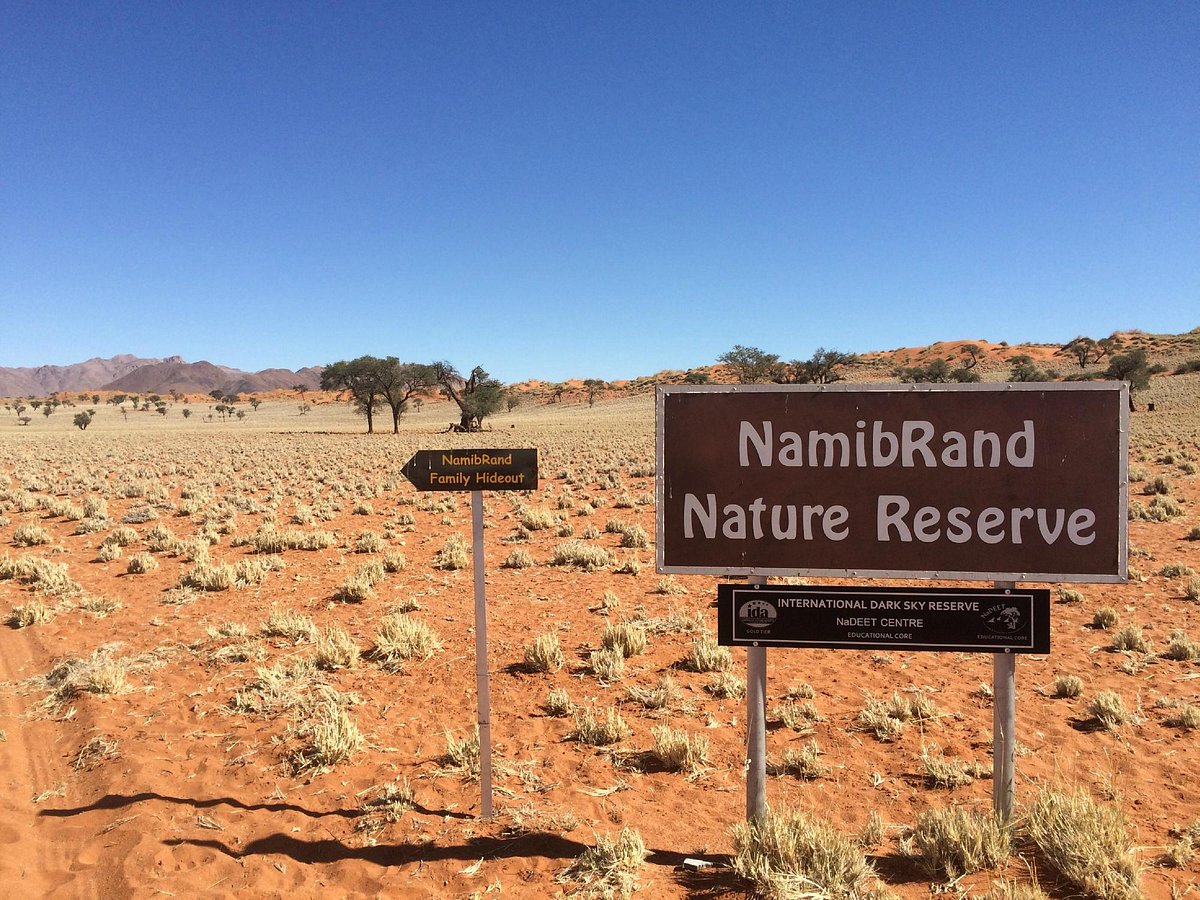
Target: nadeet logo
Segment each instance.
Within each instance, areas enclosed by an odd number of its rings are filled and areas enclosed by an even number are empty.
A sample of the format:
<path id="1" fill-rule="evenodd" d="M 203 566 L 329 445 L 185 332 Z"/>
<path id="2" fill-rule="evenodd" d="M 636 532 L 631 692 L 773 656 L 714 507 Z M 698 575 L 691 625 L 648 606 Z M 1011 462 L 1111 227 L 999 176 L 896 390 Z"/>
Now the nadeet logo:
<path id="1" fill-rule="evenodd" d="M 751 600 L 742 604 L 738 611 L 738 619 L 743 625 L 753 628 L 768 628 L 774 623 L 777 617 L 777 611 L 772 603 L 762 600 Z"/>
<path id="2" fill-rule="evenodd" d="M 991 632 L 1001 634 L 1011 634 L 1022 630 L 1027 625 L 1025 613 L 1016 606 L 1001 602 L 992 606 L 983 612 L 982 618 Z"/>

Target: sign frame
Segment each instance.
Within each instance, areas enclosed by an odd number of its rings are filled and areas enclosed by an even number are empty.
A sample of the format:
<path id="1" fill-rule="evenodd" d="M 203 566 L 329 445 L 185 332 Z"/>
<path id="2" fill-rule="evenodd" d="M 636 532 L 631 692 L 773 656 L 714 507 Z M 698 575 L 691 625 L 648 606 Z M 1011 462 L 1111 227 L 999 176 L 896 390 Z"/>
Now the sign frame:
<path id="1" fill-rule="evenodd" d="M 1123 583 L 1127 582 L 1128 508 L 1128 455 L 1129 433 L 1128 384 L 1121 382 L 924 384 L 842 382 L 822 385 L 660 385 L 656 391 L 656 571 L 663 574 L 698 574 L 722 576 L 811 576 L 815 577 L 917 579 L 1015 582 L 1098 583 Z M 852 567 L 732 565 L 704 564 L 667 564 L 666 513 L 667 474 L 665 465 L 666 441 L 665 405 L 668 397 L 679 394 L 850 394 L 859 393 L 930 394 L 955 393 L 980 395 L 1023 392 L 1038 393 L 1080 392 L 1110 392 L 1118 409 L 1118 433 L 1116 437 L 1118 461 L 1117 484 L 1097 486 L 1097 490 L 1117 491 L 1116 573 L 1100 573 L 1057 571 L 1007 571 L 921 568 L 915 569 Z"/>
<path id="2" fill-rule="evenodd" d="M 944 652 L 1050 654 L 1050 593 L 1048 589 L 1021 588 L 887 587 L 758 585 L 722 583 L 718 585 L 718 643 L 725 646 L 770 647 L 797 649 L 871 650 L 906 652 Z M 831 625 L 820 621 L 810 623 L 817 633 L 802 638 L 794 633 L 807 626 L 797 621 L 807 616 L 799 610 L 788 613 L 789 636 L 754 635 L 752 626 L 739 624 L 738 608 L 747 602 L 762 600 L 779 614 L 780 601 L 791 599 L 803 601 L 843 600 L 876 603 L 973 603 L 993 606 L 1012 601 L 1029 615 L 1027 630 L 1022 628 L 1022 640 L 1005 640 L 1000 631 L 993 631 L 990 642 L 968 638 L 972 610 L 930 609 L 902 611 L 897 605 L 892 613 L 906 621 L 920 614 L 920 626 Z M 922 641 L 832 637 L 838 627 L 877 629 L 906 627 L 938 632 Z M 886 617 L 889 607 L 871 609 L 869 605 L 844 612 L 835 609 L 831 615 L 861 620 L 865 613 L 873 623 L 881 615 Z M 818 608 L 808 618 L 829 620 L 831 612 Z M 923 625 L 925 617 L 934 617 L 932 626 Z M 987 611 L 975 610 L 981 622 Z M 956 630 L 962 633 L 946 636 L 946 632 Z"/>

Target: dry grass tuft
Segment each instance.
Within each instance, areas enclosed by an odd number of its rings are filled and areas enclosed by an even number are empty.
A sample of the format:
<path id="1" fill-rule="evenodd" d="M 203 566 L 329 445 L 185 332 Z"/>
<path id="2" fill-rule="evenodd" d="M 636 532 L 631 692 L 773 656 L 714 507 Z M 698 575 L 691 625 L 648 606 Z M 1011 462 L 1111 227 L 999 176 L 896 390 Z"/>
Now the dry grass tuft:
<path id="1" fill-rule="evenodd" d="M 708 761 L 709 741 L 708 737 L 702 734 L 692 734 L 665 726 L 657 726 L 651 731 L 655 743 L 650 753 L 658 765 L 670 772 L 687 772 L 693 776 L 700 774 Z"/>
<path id="2" fill-rule="evenodd" d="M 1132 717 L 1119 694 L 1113 691 L 1099 691 L 1088 706 L 1088 712 L 1102 724 L 1106 729 L 1113 731 L 1130 721 Z"/>
<path id="3" fill-rule="evenodd" d="M 734 855 L 733 866 L 736 872 L 751 883 L 756 893 L 769 897 L 857 897 L 874 873 L 857 844 L 826 823 L 816 821 L 804 811 L 770 810 L 761 820 L 733 825 Z"/>
<path id="4" fill-rule="evenodd" d="M 627 897 L 637 889 L 637 876 L 648 854 L 643 840 L 636 830 L 624 827 L 615 839 L 598 835 L 595 846 L 587 849 L 567 868 L 558 877 L 559 882 L 572 881 L 582 883 L 582 895 L 608 898 L 617 897 Z"/>
<path id="5" fill-rule="evenodd" d="M 783 772 L 805 781 L 810 781 L 818 779 L 830 771 L 830 767 L 823 764 L 820 759 L 822 754 L 819 746 L 815 740 L 810 740 L 799 749 L 789 748 L 785 750 L 783 761 Z"/>
<path id="6" fill-rule="evenodd" d="M 575 713 L 574 717 L 575 729 L 572 736 L 579 742 L 593 746 L 609 746 L 629 737 L 633 733 L 614 707 L 609 707 L 605 712 L 603 718 L 598 718 L 590 708 Z"/>
<path id="7" fill-rule="evenodd" d="M 549 673 L 561 669 L 565 661 L 560 642 L 557 632 L 551 631 L 537 636 L 532 643 L 525 648 L 524 657 L 525 668 L 531 672 Z"/>
<path id="8" fill-rule="evenodd" d="M 716 638 L 710 635 L 703 635 L 697 639 L 693 641 L 690 651 L 684 662 L 685 666 L 692 671 L 704 673 L 709 672 L 723 672 L 729 670 L 734 662 L 730 650 L 726 647 L 718 645 Z"/>
<path id="9" fill-rule="evenodd" d="M 358 646 L 346 631 L 336 626 L 330 626 L 318 636 L 314 653 L 314 663 L 319 669 L 332 670 L 344 668 L 353 668 L 359 660 L 360 650 Z"/>
<path id="10" fill-rule="evenodd" d="M 1083 892 L 1109 900 L 1137 900 L 1141 895 L 1139 885 L 1140 873 L 1127 822 L 1122 812 L 1115 807 L 1098 805 L 1083 791 L 1068 793 L 1044 787 L 1036 797 L 1027 817 L 1026 829 L 1047 863 L 1066 881 Z"/>
<path id="11" fill-rule="evenodd" d="M 459 534 L 451 534 L 443 548 L 435 553 L 432 564 L 437 568 L 445 570 L 457 570 L 464 569 L 470 566 L 472 549 L 470 544 Z"/>
<path id="12" fill-rule="evenodd" d="M 639 624 L 632 622 L 623 622 L 615 624 L 611 622 L 605 626 L 601 640 L 601 648 L 619 651 L 623 657 L 627 658 L 640 654 L 645 651 L 647 644 L 646 629 Z"/>
<path id="13" fill-rule="evenodd" d="M 1056 698 L 1065 699 L 1077 697 L 1081 695 L 1083 690 L 1083 682 L 1079 677 L 1071 674 L 1061 674 L 1056 677 L 1052 689 L 1052 696 Z"/>
<path id="14" fill-rule="evenodd" d="M 305 708 L 305 717 L 296 725 L 296 733 L 307 741 L 292 754 L 291 763 L 293 772 L 323 771 L 352 758 L 363 743 L 363 737 L 355 722 L 349 716 L 336 695 L 323 696 L 314 706 Z"/>
<path id="15" fill-rule="evenodd" d="M 925 866 L 933 874 L 944 874 L 947 879 L 952 880 L 982 869 L 996 867 L 1008 857 L 1011 851 L 1011 835 L 1007 826 L 991 814 L 956 807 L 948 809 L 932 809 L 918 815 L 914 839 Z"/>
<path id="16" fill-rule="evenodd" d="M 384 617 L 376 633 L 375 644 L 370 655 L 389 671 L 395 671 L 401 668 L 403 662 L 411 659 L 428 660 L 443 648 L 440 638 L 432 628 L 423 622 L 406 615 L 393 613 Z"/>
<path id="17" fill-rule="evenodd" d="M 548 692 L 544 707 L 547 714 L 554 717 L 564 717 L 571 714 L 576 707 L 564 688 L 552 688 Z"/>
<path id="18" fill-rule="evenodd" d="M 450 731 L 445 732 L 446 750 L 441 759 L 443 767 L 439 774 L 458 773 L 465 781 L 478 781 L 480 774 L 480 760 L 481 746 L 477 726 L 473 733 L 461 739 L 455 738 Z"/>

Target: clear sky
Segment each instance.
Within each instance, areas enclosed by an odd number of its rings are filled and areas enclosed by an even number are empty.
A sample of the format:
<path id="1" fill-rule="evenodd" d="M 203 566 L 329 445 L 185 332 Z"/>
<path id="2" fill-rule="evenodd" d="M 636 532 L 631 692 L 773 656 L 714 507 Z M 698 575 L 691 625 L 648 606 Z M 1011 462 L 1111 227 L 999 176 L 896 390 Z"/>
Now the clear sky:
<path id="1" fill-rule="evenodd" d="M 1133 327 L 1172 333 L 1200 326 L 1200 4 L 1193 2 L 487 2 L 7 2 L 0 11 L 0 365 L 62 364 L 120 353 L 205 359 L 250 370 L 320 364 L 367 353 L 483 366 L 500 379 L 620 378 L 709 364 L 736 342 L 803 359 L 819 345 L 858 352 L 955 339 L 1061 341 Z"/>

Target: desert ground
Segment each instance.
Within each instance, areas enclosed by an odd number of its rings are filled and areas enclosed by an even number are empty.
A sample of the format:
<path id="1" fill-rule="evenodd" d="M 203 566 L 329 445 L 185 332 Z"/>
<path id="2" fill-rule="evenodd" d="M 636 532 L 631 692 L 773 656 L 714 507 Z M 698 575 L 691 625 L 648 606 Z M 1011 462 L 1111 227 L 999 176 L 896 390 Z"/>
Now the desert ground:
<path id="1" fill-rule="evenodd" d="M 205 400 L 191 418 L 101 407 L 86 432 L 73 427 L 68 409 L 19 427 L 10 412 L 0 419 L 0 673 L 0 874 L 9 897 L 426 897 L 604 895 L 635 888 L 651 898 L 745 896 L 756 889 L 730 868 L 734 826 L 745 818 L 745 653 L 714 649 L 716 577 L 657 575 L 654 565 L 654 396 L 649 393 L 584 402 L 526 403 L 495 417 L 481 435 L 442 434 L 453 408 L 433 399 L 402 419 L 401 434 L 370 434 L 346 404 L 271 398 L 241 419 L 206 421 Z M 1076 897 L 1089 892 L 1058 873 L 1024 825 L 1040 791 L 1082 792 L 1109 813 L 1137 863 L 1136 890 L 1106 895 L 1169 898 L 1200 891 L 1200 636 L 1200 374 L 1156 377 L 1130 420 L 1130 582 L 1118 585 L 1053 585 L 1052 653 L 1017 660 L 1017 825 L 1011 852 L 990 866 L 958 877 L 932 866 L 913 830 L 929 810 L 991 810 L 991 657 L 975 654 L 771 650 L 768 692 L 769 802 L 774 810 L 799 809 L 843 835 L 874 870 L 857 884 L 860 894 L 917 898 L 936 891 L 967 895 Z M 479 819 L 472 571 L 461 550 L 472 539 L 469 495 L 417 493 L 399 473 L 416 448 L 537 446 L 542 484 L 534 494 L 486 493 L 485 540 L 496 818 Z M 597 844 L 635 840 L 647 850 L 644 864 L 608 874 L 576 861 Z M 689 856 L 714 864 L 697 873 L 680 866 Z M 812 885 L 790 884 L 796 895 L 820 895 Z"/>

